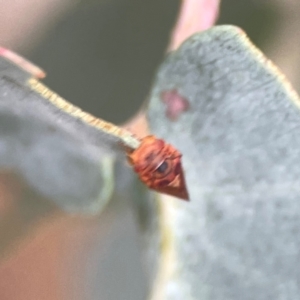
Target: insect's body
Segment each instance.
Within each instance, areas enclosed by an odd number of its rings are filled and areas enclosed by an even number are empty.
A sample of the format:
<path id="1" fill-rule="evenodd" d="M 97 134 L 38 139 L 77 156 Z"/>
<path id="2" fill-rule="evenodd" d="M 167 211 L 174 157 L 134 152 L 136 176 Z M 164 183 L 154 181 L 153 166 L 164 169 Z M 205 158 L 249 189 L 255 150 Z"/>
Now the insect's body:
<path id="1" fill-rule="evenodd" d="M 127 156 L 130 163 L 138 174 L 140 178 L 149 188 L 187 200 L 188 200 L 188 195 L 185 184 L 184 177 L 181 165 L 181 153 L 172 146 L 159 139 L 154 136 L 148 136 L 143 138 L 139 147 L 131 152 L 127 151 Z"/>

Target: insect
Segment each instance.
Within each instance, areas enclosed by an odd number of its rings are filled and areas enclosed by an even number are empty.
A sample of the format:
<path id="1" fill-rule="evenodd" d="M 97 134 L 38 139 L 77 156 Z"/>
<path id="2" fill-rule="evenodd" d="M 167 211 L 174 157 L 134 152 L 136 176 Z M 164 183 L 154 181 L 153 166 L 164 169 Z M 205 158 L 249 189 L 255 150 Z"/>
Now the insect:
<path id="1" fill-rule="evenodd" d="M 171 145 L 166 143 L 163 139 L 159 139 L 152 135 L 149 135 L 142 139 L 138 148 L 133 150 L 126 149 L 128 162 L 133 166 L 134 171 L 139 175 L 140 180 L 146 184 L 150 188 L 162 193 L 168 194 L 189 201 L 189 196 L 186 187 L 184 176 L 181 164 L 181 153 Z"/>

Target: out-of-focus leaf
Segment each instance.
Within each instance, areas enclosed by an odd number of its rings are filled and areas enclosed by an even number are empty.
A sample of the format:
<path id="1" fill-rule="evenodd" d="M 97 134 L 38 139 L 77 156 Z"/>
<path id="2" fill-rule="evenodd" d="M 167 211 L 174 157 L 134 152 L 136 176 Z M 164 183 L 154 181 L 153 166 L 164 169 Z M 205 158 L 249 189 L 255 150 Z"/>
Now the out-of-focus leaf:
<path id="1" fill-rule="evenodd" d="M 111 170 L 113 165 L 105 166 L 101 166 L 101 162 L 112 161 L 112 158 L 107 157 L 101 161 L 99 156 L 89 147 L 62 130 L 55 124 L 33 118 L 32 116 L 24 114 L 21 116 L 8 111 L 0 110 L 0 165 L 1 169 L 8 169 L 21 176 L 35 191 L 57 203 L 61 207 L 69 211 L 84 211 L 95 212 L 102 206 L 102 202 L 107 200 L 108 195 L 104 196 L 104 189 L 107 189 L 113 179 L 111 173 L 108 179 L 106 175 L 107 169 Z"/>
<path id="2" fill-rule="evenodd" d="M 300 204 L 299 200 L 300 156 L 300 117 L 298 97 L 275 67 L 252 45 L 240 29 L 230 26 L 220 26 L 195 35 L 182 45 L 179 50 L 169 55 L 159 71 L 151 96 L 149 112 L 150 127 L 155 134 L 173 144 L 182 152 L 187 184 L 191 199 L 190 203 L 180 202 L 165 196 L 160 205 L 160 232 L 162 236 L 161 258 L 153 299 L 209 299 L 213 300 L 268 299 L 297 299 L 300 292 L 300 274 L 297 267 L 300 256 L 300 240 L 298 232 L 300 225 Z M 167 113 L 174 103 L 162 101 L 162 93 L 176 91 L 176 99 L 188 102 L 189 109 L 184 111 L 177 107 L 177 120 L 167 118 Z"/>
<path id="3" fill-rule="evenodd" d="M 8 169 L 21 176 L 24 181 L 37 192 L 58 204 L 61 207 L 69 211 L 76 211 L 97 212 L 108 200 L 112 191 L 113 181 L 113 156 L 122 155 L 119 143 L 119 139 L 95 128 L 91 125 L 62 110 L 49 101 L 46 97 L 60 98 L 48 90 L 28 73 L 12 63 L 1 57 L 0 62 L 0 168 Z M 33 90 L 32 81 L 38 86 L 39 90 Z M 45 94 L 41 93 L 40 87 L 44 88 Z"/>

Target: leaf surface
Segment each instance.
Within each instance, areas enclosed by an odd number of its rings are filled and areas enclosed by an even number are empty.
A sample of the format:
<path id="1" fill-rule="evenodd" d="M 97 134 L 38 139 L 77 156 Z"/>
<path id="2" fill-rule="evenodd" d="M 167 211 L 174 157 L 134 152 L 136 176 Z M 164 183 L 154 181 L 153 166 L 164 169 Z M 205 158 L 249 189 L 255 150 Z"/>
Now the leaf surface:
<path id="1" fill-rule="evenodd" d="M 43 196 L 53 201 L 62 208 L 72 212 L 98 212 L 108 200 L 113 189 L 113 162 L 115 156 L 124 156 L 121 150 L 119 138 L 96 128 L 90 124 L 55 105 L 50 100 L 58 100 L 65 104 L 76 114 L 84 114 L 81 110 L 73 106 L 45 87 L 23 69 L 0 56 L 0 167 L 4 170 L 9 170 L 18 175 L 32 188 Z"/>
<path id="2" fill-rule="evenodd" d="M 300 274 L 295 267 L 299 260 L 300 239 L 297 230 L 300 226 L 299 180 L 300 176 L 299 158 L 300 154 L 300 117 L 298 97 L 284 78 L 270 62 L 255 48 L 240 29 L 232 26 L 218 26 L 190 37 L 177 51 L 170 54 L 160 68 L 152 91 L 148 115 L 152 132 L 170 142 L 182 152 L 187 184 L 191 200 L 189 204 L 165 198 L 160 203 L 161 232 L 163 245 L 156 289 L 153 299 L 208 299 L 212 300 L 269 299 L 296 299 L 300 292 L 299 278 Z M 163 96 L 168 91 L 177 92 L 176 101 L 164 101 Z M 188 102 L 189 109 L 173 108 L 178 98 Z M 176 111 L 176 120 L 169 117 L 170 108 Z"/>

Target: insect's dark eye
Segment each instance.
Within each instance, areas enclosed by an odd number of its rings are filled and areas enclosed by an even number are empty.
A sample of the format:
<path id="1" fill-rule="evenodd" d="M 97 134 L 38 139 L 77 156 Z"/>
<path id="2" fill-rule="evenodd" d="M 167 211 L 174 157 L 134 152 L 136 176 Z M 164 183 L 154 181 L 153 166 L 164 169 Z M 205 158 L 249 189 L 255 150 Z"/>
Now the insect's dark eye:
<path id="1" fill-rule="evenodd" d="M 156 170 L 157 172 L 163 174 L 168 168 L 168 162 L 165 161 L 161 164 L 160 165 Z"/>
<path id="2" fill-rule="evenodd" d="M 171 162 L 168 160 L 163 160 L 154 171 L 153 176 L 158 179 L 159 178 L 163 178 L 167 176 L 168 176 L 169 173 L 172 172 L 172 162 Z"/>

